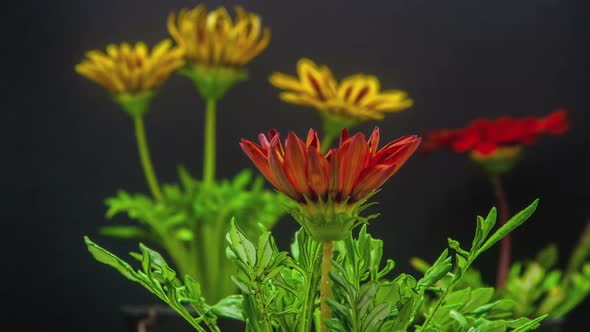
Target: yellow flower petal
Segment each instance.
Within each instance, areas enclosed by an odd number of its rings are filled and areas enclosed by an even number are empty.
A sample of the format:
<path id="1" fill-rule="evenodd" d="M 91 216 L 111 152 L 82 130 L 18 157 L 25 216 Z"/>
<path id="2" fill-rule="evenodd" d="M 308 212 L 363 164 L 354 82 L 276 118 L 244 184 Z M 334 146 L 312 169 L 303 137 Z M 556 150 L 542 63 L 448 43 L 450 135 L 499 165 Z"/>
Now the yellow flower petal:
<path id="1" fill-rule="evenodd" d="M 288 92 L 282 92 L 279 96 L 282 100 L 289 103 L 307 106 L 311 106 L 320 109 L 324 108 L 326 105 L 320 101 L 307 95 Z"/>
<path id="2" fill-rule="evenodd" d="M 269 79 L 271 84 L 278 88 L 287 90 L 291 90 L 301 92 L 306 90 L 302 86 L 300 81 L 295 77 L 282 73 L 276 72 L 271 75 Z"/>
<path id="3" fill-rule="evenodd" d="M 281 73 L 274 73 L 270 78 L 271 84 L 285 91 L 280 94 L 280 98 L 284 101 L 295 104 L 311 106 L 334 117 L 339 117 L 361 121 L 372 120 L 381 120 L 384 116 L 383 112 L 393 112 L 400 111 L 412 106 L 413 102 L 405 92 L 397 90 L 380 91 L 380 83 L 377 77 L 372 75 L 357 74 L 346 77 L 339 83 L 334 77 L 330 69 L 325 66 L 319 66 L 310 59 L 304 58 L 297 62 L 297 77 L 292 76 Z"/>
<path id="4" fill-rule="evenodd" d="M 268 28 L 262 29 L 261 19 L 256 15 L 247 12 L 241 7 L 235 6 L 236 15 L 234 20 L 225 8 L 220 7 L 208 13 L 204 5 L 200 5 L 191 10 L 181 9 L 177 15 L 170 14 L 168 18 L 168 29 L 175 42 L 184 50 L 186 59 L 197 65 L 229 67 L 238 67 L 244 65 L 250 61 L 266 48 L 270 39 L 270 32 Z"/>
<path id="5" fill-rule="evenodd" d="M 114 94 L 129 93 L 138 93 L 143 91 L 155 89 L 167 79 L 171 73 L 183 65 L 183 51 L 178 48 L 170 48 L 171 44 L 168 39 L 157 44 L 151 52 L 146 44 L 138 41 L 133 47 L 128 43 L 122 43 L 118 45 L 111 44 L 107 46 L 106 53 L 98 50 L 93 50 L 86 53 L 86 59 L 75 67 L 76 71 L 81 75 L 101 85 Z"/>

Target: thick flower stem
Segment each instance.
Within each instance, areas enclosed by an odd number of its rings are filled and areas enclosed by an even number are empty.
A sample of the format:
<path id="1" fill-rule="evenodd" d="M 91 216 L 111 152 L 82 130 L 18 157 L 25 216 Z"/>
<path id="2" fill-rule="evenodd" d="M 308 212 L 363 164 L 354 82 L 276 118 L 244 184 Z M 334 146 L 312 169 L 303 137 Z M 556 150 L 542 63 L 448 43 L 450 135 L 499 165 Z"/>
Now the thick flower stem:
<path id="1" fill-rule="evenodd" d="M 203 180 L 206 184 L 215 180 L 216 157 L 216 100 L 209 98 L 206 103 L 205 127 L 204 136 L 204 147 L 203 170 Z"/>
<path id="2" fill-rule="evenodd" d="M 500 255 L 497 269 L 496 288 L 502 288 L 505 286 L 508 273 L 510 268 L 511 260 L 511 246 L 512 246 L 510 233 L 508 234 L 501 240 L 500 247 Z M 501 175 L 495 175 L 492 179 L 498 203 L 498 209 L 501 227 L 507 222 L 509 218 L 508 206 L 505 192 L 502 183 Z"/>
<path id="3" fill-rule="evenodd" d="M 145 132 L 145 128 L 142 115 L 135 115 L 134 120 L 135 132 L 136 136 L 139 154 L 142 166 L 148 185 L 153 196 L 157 200 L 161 200 L 162 196 L 156 175 L 151 160 L 149 151 Z"/>
<path id="4" fill-rule="evenodd" d="M 328 328 L 325 324 L 325 320 L 332 318 L 332 311 L 325 299 L 332 299 L 332 282 L 330 278 L 329 273 L 332 269 L 333 244 L 333 240 L 327 240 L 323 241 L 323 245 L 321 271 L 320 302 L 321 330 L 323 332 L 328 332 Z"/>

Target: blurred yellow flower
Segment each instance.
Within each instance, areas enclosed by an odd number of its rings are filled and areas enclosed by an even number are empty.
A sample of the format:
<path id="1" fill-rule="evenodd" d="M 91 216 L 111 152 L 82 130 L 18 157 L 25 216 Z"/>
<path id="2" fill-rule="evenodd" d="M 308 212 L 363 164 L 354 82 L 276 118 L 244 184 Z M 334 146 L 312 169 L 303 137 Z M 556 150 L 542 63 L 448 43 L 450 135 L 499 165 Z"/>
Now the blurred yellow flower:
<path id="1" fill-rule="evenodd" d="M 413 102 L 404 91 L 390 90 L 380 91 L 380 82 L 376 76 L 359 74 L 346 77 L 339 82 L 334 77 L 330 69 L 324 65 L 319 66 L 309 59 L 303 58 L 297 62 L 297 77 L 281 73 L 273 73 L 270 78 L 271 84 L 286 91 L 280 93 L 281 100 L 289 103 L 313 107 L 329 116 L 341 119 L 348 119 L 354 121 L 363 121 L 373 119 L 379 120 L 383 118 L 385 112 L 395 112 L 404 110 L 412 106 Z"/>
<path id="2" fill-rule="evenodd" d="M 169 32 L 178 45 L 184 50 L 186 59 L 192 63 L 198 65 L 228 67 L 239 67 L 245 65 L 266 48 L 270 39 L 270 28 L 262 28 L 260 17 L 253 13 L 248 13 L 242 7 L 236 6 L 236 16 L 234 22 L 225 7 L 220 7 L 208 13 L 205 5 L 201 4 L 191 10 L 181 9 L 178 14 L 171 13 L 168 18 L 168 28 Z"/>
<path id="3" fill-rule="evenodd" d="M 106 53 L 99 50 L 92 50 L 86 53 L 86 58 L 79 64 L 74 69 L 81 75 L 101 85 L 116 95 L 150 92 L 162 84 L 170 75 L 174 71 L 183 65 L 183 53 L 180 48 L 172 47 L 172 41 L 167 39 L 159 43 L 150 51 L 145 43 L 139 41 L 133 46 L 127 43 L 117 45 L 111 44 L 107 46 Z"/>

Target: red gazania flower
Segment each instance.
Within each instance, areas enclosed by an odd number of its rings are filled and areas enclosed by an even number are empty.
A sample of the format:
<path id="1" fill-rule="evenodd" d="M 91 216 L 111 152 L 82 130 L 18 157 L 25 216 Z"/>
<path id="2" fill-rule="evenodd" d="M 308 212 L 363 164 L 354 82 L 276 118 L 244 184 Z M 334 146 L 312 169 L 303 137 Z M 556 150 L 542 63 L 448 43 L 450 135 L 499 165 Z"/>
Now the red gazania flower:
<path id="1" fill-rule="evenodd" d="M 379 141 L 379 129 L 375 128 L 368 141 L 363 133 L 358 133 L 350 137 L 347 129 L 342 130 L 339 147 L 331 149 L 325 156 L 321 154 L 318 136 L 315 130 L 310 129 L 305 142 L 300 139 L 292 131 L 288 135 L 283 148 L 279 133 L 272 129 L 267 136 L 260 133 L 259 138 L 260 145 L 242 138 L 240 145 L 246 154 L 271 184 L 277 189 L 291 198 L 301 203 L 314 202 L 330 202 L 352 204 L 362 199 L 383 185 L 401 167 L 417 148 L 421 140 L 418 136 L 405 136 L 389 143 L 379 150 L 377 148 Z"/>
<path id="2" fill-rule="evenodd" d="M 495 120 L 479 119 L 472 122 L 468 127 L 453 130 L 445 129 L 432 131 L 425 134 L 425 141 L 421 152 L 429 152 L 440 149 L 447 148 L 459 153 L 472 152 L 482 156 L 489 156 L 495 153 L 499 148 L 516 147 L 532 144 L 540 137 L 545 134 L 558 135 L 565 133 L 569 127 L 566 109 L 559 109 L 542 118 L 528 117 L 517 119 L 510 117 L 502 117 Z"/>

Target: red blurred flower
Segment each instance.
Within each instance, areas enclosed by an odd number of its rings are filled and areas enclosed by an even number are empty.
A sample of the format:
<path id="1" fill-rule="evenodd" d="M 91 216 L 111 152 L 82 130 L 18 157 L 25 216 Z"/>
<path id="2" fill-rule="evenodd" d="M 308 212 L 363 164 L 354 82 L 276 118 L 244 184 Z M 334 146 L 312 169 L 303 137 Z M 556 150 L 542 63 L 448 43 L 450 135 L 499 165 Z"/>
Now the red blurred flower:
<path id="1" fill-rule="evenodd" d="M 279 132 L 270 130 L 268 137 L 263 134 L 259 135 L 259 145 L 243 138 L 240 144 L 243 150 L 273 186 L 296 201 L 305 204 L 309 202 L 329 202 L 351 204 L 361 200 L 380 187 L 401 167 L 417 148 L 421 140 L 418 136 L 405 136 L 389 143 L 379 150 L 377 148 L 379 141 L 379 129 L 375 128 L 368 141 L 363 133 L 358 133 L 350 138 L 347 129 L 342 130 L 339 147 L 332 149 L 325 155 L 321 154 L 318 136 L 315 130 L 310 129 L 305 143 L 292 132 L 288 133 L 284 149 L 281 143 Z"/>
<path id="2" fill-rule="evenodd" d="M 475 120 L 466 128 L 452 130 L 446 129 L 432 131 L 425 134 L 425 141 L 422 148 L 422 152 L 429 152 L 440 149 L 447 148 L 459 153 L 467 152 L 475 153 L 479 156 L 490 156 L 500 149 L 507 147 L 512 147 L 532 144 L 541 136 L 547 134 L 557 135 L 565 133 L 569 127 L 566 109 L 559 109 L 542 118 L 528 117 L 517 119 L 510 117 L 502 117 L 495 120 L 481 119 Z"/>

